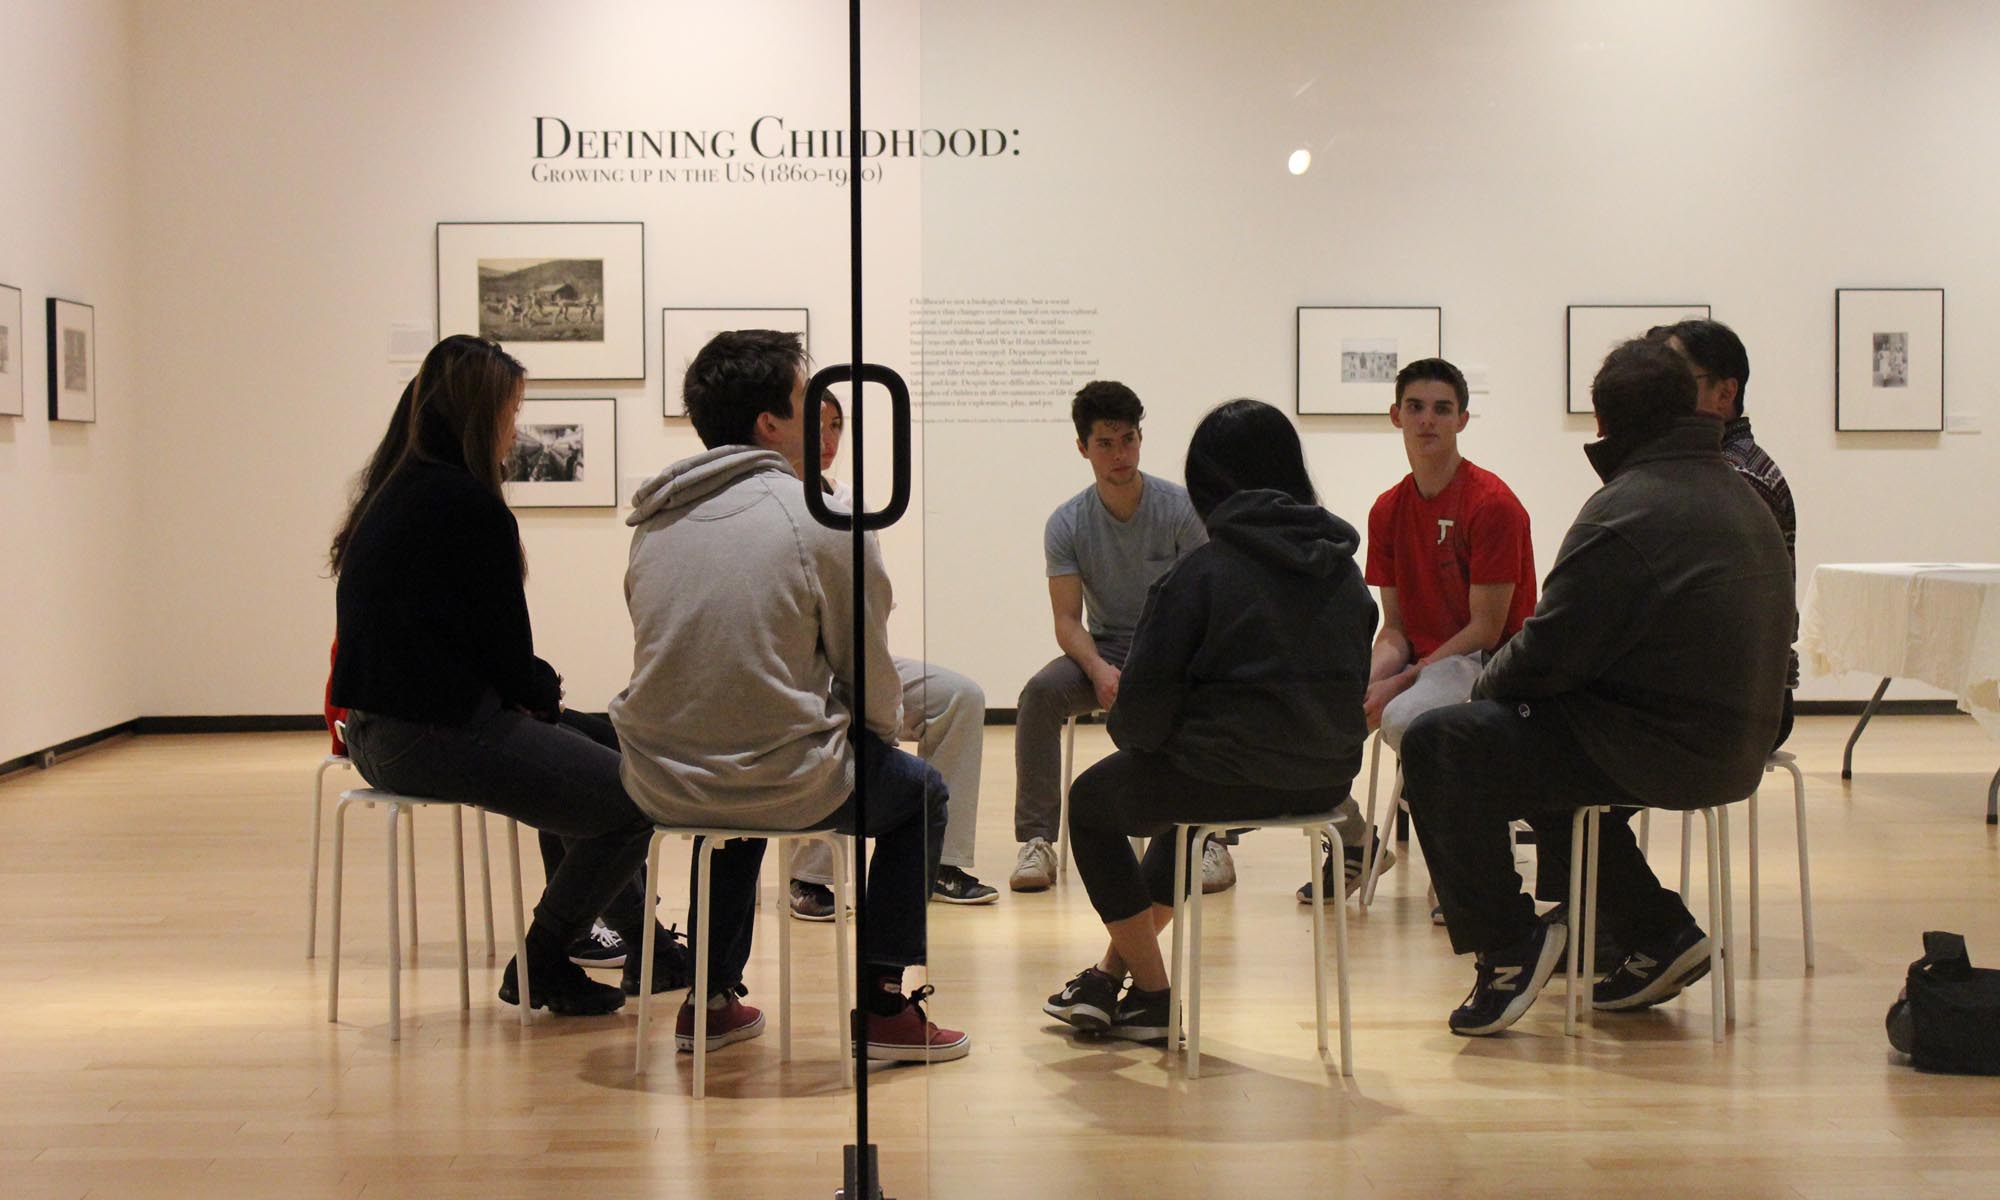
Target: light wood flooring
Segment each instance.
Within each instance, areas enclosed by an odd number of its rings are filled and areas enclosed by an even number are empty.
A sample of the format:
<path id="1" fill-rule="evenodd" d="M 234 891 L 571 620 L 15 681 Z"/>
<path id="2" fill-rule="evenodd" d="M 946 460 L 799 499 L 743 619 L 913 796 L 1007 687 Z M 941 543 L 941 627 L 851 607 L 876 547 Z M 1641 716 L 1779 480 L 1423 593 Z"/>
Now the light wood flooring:
<path id="1" fill-rule="evenodd" d="M 1789 788 L 1766 777 L 1763 949 L 1745 958 L 1738 1020 L 1725 1046 L 1710 1044 L 1705 985 L 1657 1012 L 1604 1019 L 1585 1040 L 1563 1039 L 1557 987 L 1507 1037 L 1462 1041 L 1443 1025 L 1472 975 L 1428 921 L 1420 854 L 1388 875 L 1373 912 L 1352 911 L 1356 1077 L 1344 1081 L 1314 1054 L 1308 918 L 1291 893 L 1304 878 L 1302 840 L 1288 831 L 1251 835 L 1235 854 L 1242 883 L 1207 909 L 1204 1077 L 1189 1083 L 1163 1067 L 1163 1052 L 1070 1038 L 1038 1011 L 1042 998 L 1098 953 L 1102 935 L 1077 882 L 982 909 L 931 908 L 937 1017 L 974 1035 L 968 1061 L 876 1073 L 874 1123 L 890 1197 L 1612 1196 L 1963 1197 L 2000 1192 L 2000 1080 L 1923 1075 L 1891 1060 L 1881 1021 L 1926 928 L 1964 931 L 1976 961 L 2000 966 L 2000 845 L 1982 817 L 1985 784 L 2000 752 L 1967 718 L 1878 718 L 1862 743 L 1854 782 L 1837 777 L 1848 718 L 1804 719 L 1792 745 L 1808 770 L 1819 968 L 1803 973 Z M 421 965 L 404 973 L 404 1040 L 387 1040 L 380 819 L 351 828 L 342 1023 L 325 1021 L 325 958 L 304 958 L 306 812 L 322 739 L 301 734 L 136 738 L 0 784 L 0 1197 L 16 1200 L 182 1197 L 831 1197 L 853 1112 L 833 1059 L 829 935 L 795 923 L 799 1035 L 792 1063 L 780 1064 L 775 1034 L 715 1053 L 705 1102 L 687 1098 L 689 1064 L 662 1035 L 649 1077 L 632 1080 L 632 1018 L 542 1019 L 525 1031 L 496 999 L 477 919 L 472 1013 L 458 1013 L 446 817 L 418 814 Z M 1011 729 L 988 729 L 979 872 L 1002 888 L 1013 859 Z M 755 999 L 774 1004 L 776 938 L 764 920 L 750 977 Z M 1656 822 L 1653 857 L 1671 883 L 1678 864 L 1678 821 Z M 1747 939 L 1747 883 L 1738 813 L 1738 933 Z M 676 850 L 668 905 L 685 908 L 686 853 Z M 1108 748 L 1101 728 L 1079 738 L 1084 762 Z"/>

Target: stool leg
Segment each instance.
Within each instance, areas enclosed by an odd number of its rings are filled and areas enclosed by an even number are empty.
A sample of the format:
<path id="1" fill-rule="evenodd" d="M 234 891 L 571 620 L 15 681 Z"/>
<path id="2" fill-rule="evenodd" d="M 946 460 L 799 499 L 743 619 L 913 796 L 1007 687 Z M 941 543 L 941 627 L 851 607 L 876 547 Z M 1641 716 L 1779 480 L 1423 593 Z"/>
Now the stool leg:
<path id="1" fill-rule="evenodd" d="M 479 842 L 479 874 L 481 890 L 481 900 L 488 961 L 493 961 L 497 958 L 490 875 L 490 860 L 487 831 L 486 809 L 480 808 L 475 810 L 476 816 L 475 820 Z"/>
<path id="2" fill-rule="evenodd" d="M 644 1075 L 646 1065 L 651 987 L 642 984 L 638 994 L 637 1023 L 634 1063 L 634 1077 Z M 664 834 L 656 828 L 650 837 L 646 863 L 645 890 L 646 902 L 641 911 L 650 911 L 657 902 L 659 877 L 660 844 Z M 656 942 L 656 921 L 646 920 L 643 924 L 640 979 L 649 983 L 653 977 Z"/>
<path id="3" fill-rule="evenodd" d="M 790 1009 L 791 987 L 791 922 L 788 918 L 788 882 L 791 878 L 794 839 L 777 836 L 780 886 L 776 889 L 776 919 L 779 935 L 779 1002 L 778 1009 L 780 1062 L 789 1061 L 791 1057 L 791 1030 Z"/>
<path id="4" fill-rule="evenodd" d="M 469 959 L 463 836 L 463 807 L 454 803 L 452 810 L 455 881 L 455 901 L 458 941 L 459 983 L 460 1008 L 462 1012 L 469 1012 Z"/>
<path id="5" fill-rule="evenodd" d="M 406 811 L 400 805 L 388 805 L 386 826 L 387 874 L 387 927 L 388 949 L 387 963 L 389 990 L 389 1037 L 392 1042 L 400 1040 L 400 977 L 401 957 L 398 939 L 401 914 L 398 893 L 398 823 Z"/>
<path id="6" fill-rule="evenodd" d="M 1583 863 L 1587 850 L 1585 829 L 1586 809 L 1580 808 L 1573 814 L 1572 827 L 1569 886 L 1566 911 L 1569 927 L 1566 931 L 1566 984 L 1564 1030 L 1566 1036 L 1579 1036 L 1577 1015 L 1580 987 L 1579 940 L 1575 935 L 1581 928 L 1583 905 Z"/>
<path id="7" fill-rule="evenodd" d="M 701 838 L 697 858 L 699 905 L 696 934 L 695 988 L 690 998 L 693 1004 L 692 1052 L 694 1056 L 692 1094 L 695 1099 L 704 1099 L 708 1004 L 710 985 L 710 935 L 712 900 L 711 858 L 715 845 L 715 838 Z"/>
<path id="8" fill-rule="evenodd" d="M 1702 809 L 1706 835 L 1706 853 L 1709 882 L 1709 927 L 1711 932 L 1710 973 L 1713 1041 L 1719 1043 L 1724 1040 L 1726 1006 L 1723 978 L 1726 959 L 1726 926 L 1723 914 L 1723 879 L 1715 809 Z"/>
<path id="9" fill-rule="evenodd" d="M 842 835 L 828 834 L 827 840 L 833 851 L 834 864 L 835 948 L 837 982 L 836 1005 L 836 1036 L 841 1052 L 843 1084 L 854 1087 L 855 1053 L 848 1014 L 855 997 L 852 956 L 849 952 L 850 944 L 848 908 L 850 898 L 848 884 L 851 868 L 848 842 Z"/>
<path id="10" fill-rule="evenodd" d="M 1189 944 L 1187 953 L 1188 985 L 1188 1044 L 1186 1077 L 1190 1079 L 1200 1078 L 1200 968 L 1199 964 L 1203 901 L 1203 889 L 1198 873 L 1188 888 Z M 1191 862 L 1198 846 L 1202 846 L 1215 829 L 1205 826 L 1196 829 L 1188 852 Z"/>
<path id="11" fill-rule="evenodd" d="M 344 821 L 350 801 L 344 798 L 337 802 L 334 817 L 330 920 L 330 949 L 328 1007 L 328 1022 L 337 1022 L 343 901 Z"/>
<path id="12" fill-rule="evenodd" d="M 1580 1020 L 1583 1024 L 1594 1024 L 1595 954 L 1602 808 L 1593 806 L 1586 810 L 1585 832 L 1586 854 L 1582 927 L 1583 942 L 1580 952 L 1582 978 L 1588 985 L 1588 990 L 1579 992 Z"/>
<path id="13" fill-rule="evenodd" d="M 1351 1028 L 1351 1001 L 1348 968 L 1348 935 L 1346 907 L 1344 902 L 1334 906 L 1335 947 L 1340 1050 L 1340 1072 L 1343 1077 L 1352 1077 L 1353 1063 Z M 1332 848 L 1344 856 L 1344 848 L 1337 829 L 1331 829 Z M 1321 905 L 1316 902 L 1314 906 L 1317 910 Z"/>
<path id="14" fill-rule="evenodd" d="M 1804 782 L 1802 773 L 1794 762 L 1781 764 L 1792 774 L 1794 788 L 1803 930 L 1805 970 L 1811 972 L 1814 968 L 1814 941 L 1812 927 L 1812 911 Z"/>
<path id="15" fill-rule="evenodd" d="M 318 769 L 314 786 L 309 843 L 307 947 L 306 957 L 311 960 L 316 953 L 317 900 L 319 885 L 319 870 L 323 813 L 324 778 L 329 768 L 337 764 L 331 760 L 323 760 Z"/>
<path id="16" fill-rule="evenodd" d="M 1330 825 L 1319 829 L 1308 828 L 1304 830 L 1308 857 L 1312 919 L 1317 1045 L 1318 1053 L 1323 1057 L 1329 1052 L 1327 1013 L 1327 983 L 1325 965 L 1325 924 L 1323 912 L 1323 874 L 1320 869 L 1319 858 L 1321 839 L 1329 833 L 1337 839 L 1337 833 Z"/>
<path id="17" fill-rule="evenodd" d="M 1760 951 L 1759 823 L 1758 818 L 1758 797 L 1754 792 L 1747 800 L 1749 898 L 1749 951 L 1754 955 Z"/>
<path id="18" fill-rule="evenodd" d="M 1058 868 L 1058 879 L 1067 876 L 1069 850 L 1069 798 L 1074 762 L 1074 743 L 1077 718 L 1071 715 L 1066 721 L 1063 757 L 1063 782 L 1060 796 L 1059 819 L 1057 834 Z"/>
<path id="19" fill-rule="evenodd" d="M 1691 840 L 1693 811 L 1682 811 L 1682 820 L 1680 892 L 1684 903 L 1689 893 L 1691 878 Z"/>
<path id="20" fill-rule="evenodd" d="M 1369 757 L 1369 774 L 1368 797 L 1364 818 L 1363 873 L 1364 886 L 1358 896 L 1359 906 L 1365 910 L 1372 901 L 1371 890 L 1364 885 L 1372 878 L 1380 839 L 1373 835 L 1376 826 L 1377 796 L 1382 739 L 1379 729 L 1372 739 Z"/>
<path id="21" fill-rule="evenodd" d="M 404 874 L 408 904 L 408 948 L 410 963 L 413 967 L 417 964 L 419 946 L 414 829 L 414 808 L 399 806 L 404 823 L 405 851 Z"/>
<path id="22" fill-rule="evenodd" d="M 1171 947 L 1168 1048 L 1170 1054 L 1180 1052 L 1185 1025 L 1183 1008 L 1186 1000 L 1184 950 L 1184 941 L 1187 925 L 1187 910 L 1182 884 L 1188 874 L 1188 827 L 1176 825 L 1170 829 L 1169 835 L 1175 837 L 1174 913 L 1171 923 L 1172 942 Z"/>
<path id="23" fill-rule="evenodd" d="M 1374 841 L 1385 847 L 1393 838 L 1395 823 L 1402 809 L 1403 777 L 1399 760 L 1392 782 L 1391 791 L 1381 827 L 1375 831 Z M 1382 868 L 1382 860 L 1379 852 L 1372 861 L 1361 890 L 1365 904 L 1373 902 Z"/>
<path id="24" fill-rule="evenodd" d="M 509 817 L 506 828 L 506 842 L 509 862 L 514 919 L 515 953 L 520 1010 L 519 1021 L 524 1026 L 531 1022 L 533 1007 L 525 943 L 526 922 L 523 903 L 519 848 L 518 821 Z"/>
<path id="25" fill-rule="evenodd" d="M 1720 883 L 1722 890 L 1722 914 L 1724 931 L 1722 960 L 1724 980 L 1725 1012 L 1728 1020 L 1733 1023 L 1736 1016 L 1736 943 L 1734 938 L 1730 819 L 1728 807 L 1717 807 L 1718 839 L 1721 857 L 1720 870 Z"/>

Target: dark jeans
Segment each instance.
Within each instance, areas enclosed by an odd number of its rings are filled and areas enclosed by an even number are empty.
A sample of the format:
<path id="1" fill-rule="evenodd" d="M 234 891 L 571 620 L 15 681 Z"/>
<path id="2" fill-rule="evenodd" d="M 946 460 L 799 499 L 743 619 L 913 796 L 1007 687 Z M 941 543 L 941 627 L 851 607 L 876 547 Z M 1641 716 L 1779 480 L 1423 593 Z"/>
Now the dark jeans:
<path id="1" fill-rule="evenodd" d="M 859 947 L 864 964 L 897 969 L 926 962 L 926 906 L 939 861 L 947 818 L 947 791 L 939 773 L 921 759 L 892 747 L 865 730 L 856 739 L 857 771 L 867 791 L 867 829 L 859 831 L 876 841 L 868 865 L 865 938 Z M 710 928 L 710 995 L 739 986 L 750 953 L 759 873 L 767 841 L 744 838 L 719 847 L 711 855 L 713 909 Z M 856 834 L 854 803 L 851 796 L 839 809 L 809 828 Z M 698 930 L 700 839 L 696 840 L 691 875 L 690 927 Z"/>
<path id="2" fill-rule="evenodd" d="M 620 889 L 599 916 L 632 948 L 639 946 L 646 912 L 643 867 Z M 615 752 L 620 752 L 620 744 L 614 728 L 607 717 L 565 709 L 558 716 L 558 724 L 583 734 L 594 742 Z M 544 830 L 537 833 L 546 878 L 554 878 L 566 856 L 567 842 L 558 835 Z"/>
<path id="3" fill-rule="evenodd" d="M 537 961 L 561 956 L 643 866 L 651 824 L 621 788 L 619 755 L 572 728 L 547 723 L 503 706 L 490 694 L 470 720 L 459 726 L 430 725 L 356 711 L 350 713 L 346 727 L 350 758 L 369 784 L 402 793 L 476 805 L 562 837 L 568 850 L 535 906 L 529 958 Z"/>
<path id="4" fill-rule="evenodd" d="M 1347 796 L 1347 785 L 1307 791 L 1287 791 L 1216 784 L 1184 774 L 1160 754 L 1116 751 L 1075 778 L 1070 795 L 1070 839 L 1077 867 L 1096 912 L 1107 924 L 1140 915 L 1153 904 L 1170 905 L 1175 902 L 1174 842 L 1165 836 L 1178 823 L 1223 823 L 1331 811 Z M 1132 852 L 1130 837 L 1152 838 L 1142 864 Z M 1190 853 L 1190 877 L 1199 869 L 1199 853 Z"/>
<path id="5" fill-rule="evenodd" d="M 1679 896 L 1662 886 L 1639 850 L 1628 821 L 1639 802 L 1598 768 L 1576 744 L 1565 720 L 1551 709 L 1485 700 L 1444 707 L 1422 714 L 1405 733 L 1402 756 L 1404 792 L 1456 953 L 1485 952 L 1513 945 L 1535 930 L 1537 917 L 1514 866 L 1510 821 L 1524 818 L 1535 829 L 1539 896 L 1558 901 L 1567 895 L 1573 813 L 1586 805 L 1629 806 L 1602 817 L 1598 901 L 1600 930 L 1624 946 L 1643 944 L 1694 922 Z"/>

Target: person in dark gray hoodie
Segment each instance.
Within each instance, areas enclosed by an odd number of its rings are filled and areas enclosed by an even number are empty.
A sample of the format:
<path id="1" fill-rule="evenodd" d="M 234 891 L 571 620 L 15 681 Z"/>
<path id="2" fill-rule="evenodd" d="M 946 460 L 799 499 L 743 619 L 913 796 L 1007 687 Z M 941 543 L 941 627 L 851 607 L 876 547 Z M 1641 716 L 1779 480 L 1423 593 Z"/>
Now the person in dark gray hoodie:
<path id="1" fill-rule="evenodd" d="M 1171 919 L 1174 895 L 1175 823 L 1242 820 L 1330 811 L 1343 800 L 1360 766 L 1368 730 L 1363 709 L 1377 610 L 1353 558 L 1360 538 L 1352 526 L 1318 505 L 1296 431 L 1285 414 L 1253 399 L 1225 402 L 1203 419 L 1191 440 L 1186 467 L 1187 491 L 1209 537 L 1152 584 L 1108 720 L 1117 751 L 1076 778 L 1071 794 L 1071 839 L 1080 876 L 1111 937 L 1105 954 L 1049 999 L 1043 1010 L 1079 1028 L 1148 1042 L 1166 1038 L 1168 982 L 1156 935 Z M 1143 864 L 1134 856 L 1127 838 L 1152 837 Z"/>

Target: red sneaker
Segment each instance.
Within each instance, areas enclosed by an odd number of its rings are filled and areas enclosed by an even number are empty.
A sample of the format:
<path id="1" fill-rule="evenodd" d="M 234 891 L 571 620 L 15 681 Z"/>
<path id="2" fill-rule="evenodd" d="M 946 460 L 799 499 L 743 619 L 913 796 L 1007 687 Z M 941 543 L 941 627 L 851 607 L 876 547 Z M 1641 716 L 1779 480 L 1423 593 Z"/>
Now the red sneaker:
<path id="1" fill-rule="evenodd" d="M 886 1016 L 870 1013 L 867 1018 L 867 1059 L 876 1061 L 945 1062 L 967 1057 L 970 1049 L 969 1037 L 964 1032 L 942 1028 L 927 1019 L 921 1005 L 935 990 L 926 984 L 907 997 L 904 1007 L 894 1016 Z"/>
<path id="2" fill-rule="evenodd" d="M 755 1038 L 764 1031 L 765 1019 L 761 1010 L 741 1003 L 736 992 L 730 992 L 723 1008 L 709 1008 L 706 1025 L 706 1049 L 711 1052 L 730 1044 Z M 678 1051 L 693 1053 L 695 1013 L 692 1003 L 684 1003 L 680 1008 L 676 1025 L 675 1042 Z"/>

